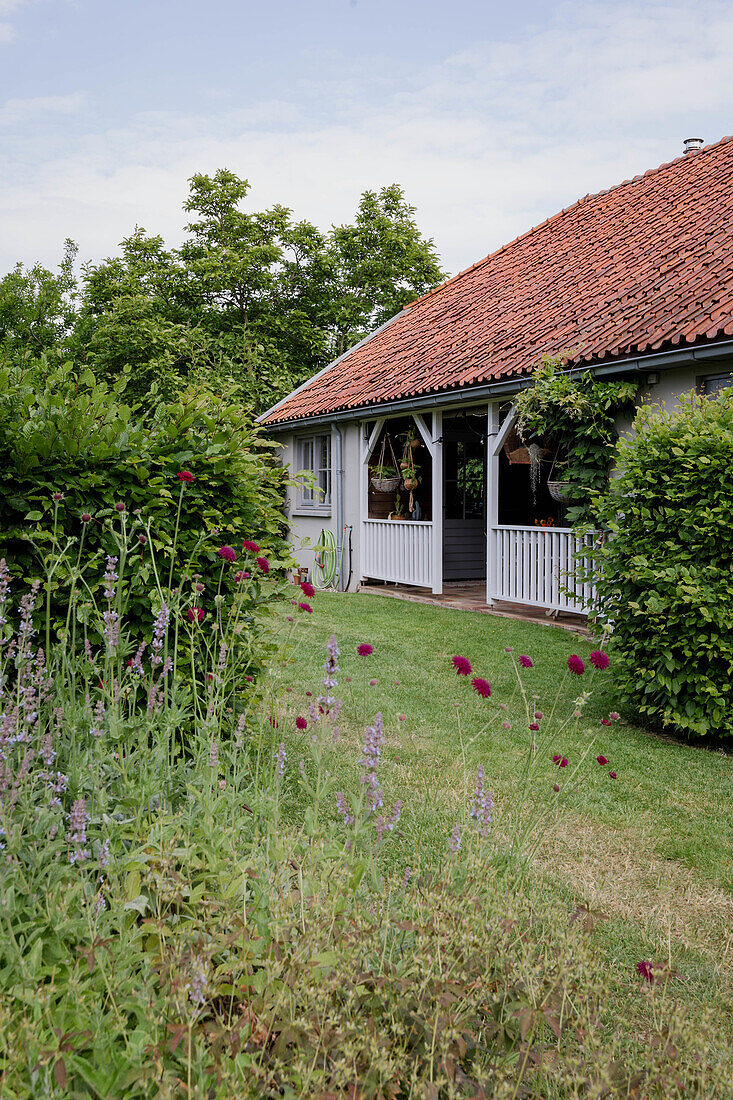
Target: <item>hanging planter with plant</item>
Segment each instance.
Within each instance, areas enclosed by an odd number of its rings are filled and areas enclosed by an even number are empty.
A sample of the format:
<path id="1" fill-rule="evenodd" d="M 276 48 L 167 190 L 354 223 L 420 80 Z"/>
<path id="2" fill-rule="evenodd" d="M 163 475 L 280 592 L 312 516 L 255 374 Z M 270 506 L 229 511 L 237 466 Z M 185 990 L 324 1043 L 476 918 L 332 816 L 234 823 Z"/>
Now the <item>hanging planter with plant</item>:
<path id="1" fill-rule="evenodd" d="M 375 491 L 382 493 L 392 493 L 400 487 L 401 476 L 391 439 L 385 432 L 382 442 L 379 462 L 375 465 L 370 467 L 371 483 Z M 392 464 L 385 463 L 387 441 L 389 445 L 392 459 Z"/>

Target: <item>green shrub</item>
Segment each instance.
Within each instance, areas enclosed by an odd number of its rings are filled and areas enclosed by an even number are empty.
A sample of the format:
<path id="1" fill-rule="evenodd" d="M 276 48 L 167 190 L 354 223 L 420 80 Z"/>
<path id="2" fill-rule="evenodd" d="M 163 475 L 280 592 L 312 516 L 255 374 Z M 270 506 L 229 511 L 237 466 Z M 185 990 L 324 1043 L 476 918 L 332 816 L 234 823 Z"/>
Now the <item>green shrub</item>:
<path id="1" fill-rule="evenodd" d="M 156 601 L 156 582 L 150 557 L 138 537 L 151 538 L 166 581 L 171 574 L 199 572 L 210 602 L 216 592 L 221 561 L 216 552 L 222 543 L 238 548 L 242 538 L 258 541 L 275 571 L 290 561 L 284 537 L 285 523 L 281 506 L 283 476 L 274 459 L 273 446 L 261 437 L 248 412 L 230 396 L 193 388 L 183 392 L 175 403 L 161 404 L 142 420 L 121 398 L 124 380 L 112 388 L 97 380 L 90 370 L 80 372 L 70 364 L 51 367 L 43 360 L 26 369 L 0 367 L 0 458 L 4 472 L 0 485 L 0 557 L 6 557 L 13 573 L 27 579 L 39 574 L 39 560 L 69 541 L 84 539 L 85 560 L 96 560 L 100 578 L 104 555 L 121 553 L 113 522 L 120 517 L 116 505 L 124 506 L 128 533 L 138 528 L 128 560 L 131 623 L 149 624 Z M 54 571 L 51 593 L 57 625 L 65 620 L 71 571 L 62 560 Z M 191 471 L 195 480 L 183 486 L 177 475 L 181 470 Z"/>
<path id="2" fill-rule="evenodd" d="M 601 550 L 599 593 L 600 616 L 612 622 L 615 660 L 619 686 L 645 717 L 691 735 L 733 735 L 733 393 L 712 399 L 689 395 L 675 412 L 641 409 L 635 421 L 636 437 L 619 443 L 617 470 L 604 507 L 613 536 Z"/>

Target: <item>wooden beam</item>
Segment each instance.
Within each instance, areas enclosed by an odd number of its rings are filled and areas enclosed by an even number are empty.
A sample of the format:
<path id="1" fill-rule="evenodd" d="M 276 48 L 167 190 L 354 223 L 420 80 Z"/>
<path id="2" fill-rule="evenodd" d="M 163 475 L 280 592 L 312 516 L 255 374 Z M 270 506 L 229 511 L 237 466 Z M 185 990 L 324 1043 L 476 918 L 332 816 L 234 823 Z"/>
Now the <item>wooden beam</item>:
<path id="1" fill-rule="evenodd" d="M 517 414 L 516 407 L 512 405 L 503 423 L 499 429 L 498 424 L 498 403 L 489 404 L 490 416 L 489 431 L 491 439 L 492 431 L 491 409 L 496 409 L 496 425 L 493 430 L 493 449 L 489 454 L 493 456 L 497 456 L 501 450 L 510 432 L 513 428 L 516 420 Z"/>

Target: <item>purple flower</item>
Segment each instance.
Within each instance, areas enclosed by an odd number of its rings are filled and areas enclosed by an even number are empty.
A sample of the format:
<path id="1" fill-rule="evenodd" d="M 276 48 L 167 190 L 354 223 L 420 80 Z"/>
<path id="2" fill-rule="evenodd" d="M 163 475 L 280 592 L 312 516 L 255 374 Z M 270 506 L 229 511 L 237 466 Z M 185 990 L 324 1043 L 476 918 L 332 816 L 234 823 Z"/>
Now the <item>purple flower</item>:
<path id="1" fill-rule="evenodd" d="M 609 762 L 607 758 L 602 755 L 598 755 L 596 758 L 599 765 L 604 766 Z"/>
<path id="2" fill-rule="evenodd" d="M 264 575 L 268 574 L 270 570 L 270 563 L 266 558 L 262 557 L 256 557 L 256 563 Z"/>
<path id="3" fill-rule="evenodd" d="M 281 742 L 276 756 L 276 778 L 279 785 L 284 775 L 286 759 L 286 752 L 284 742 Z"/>
<path id="4" fill-rule="evenodd" d="M 655 981 L 654 972 L 654 964 L 648 961 L 640 961 L 636 966 L 637 971 L 645 980 L 651 984 Z"/>
<path id="5" fill-rule="evenodd" d="M 488 698 L 491 694 L 491 686 L 485 679 L 478 677 L 474 677 L 472 680 L 472 686 L 475 692 L 482 698 Z"/>
<path id="6" fill-rule="evenodd" d="M 354 824 L 355 818 L 351 812 L 348 804 L 343 792 L 337 792 L 335 798 L 337 811 L 344 819 L 344 823 L 348 826 Z"/>
<path id="7" fill-rule="evenodd" d="M 472 667 L 470 661 L 465 657 L 456 655 L 452 657 L 452 663 L 458 675 L 470 675 L 472 672 Z"/>
<path id="8" fill-rule="evenodd" d="M 187 616 L 190 622 L 196 621 L 200 623 L 203 619 L 205 615 L 204 609 L 199 607 L 190 607 L 187 612 Z"/>
<path id="9" fill-rule="evenodd" d="M 312 614 L 312 607 L 306 602 L 300 602 L 298 605 L 299 609 L 309 614 Z"/>
<path id="10" fill-rule="evenodd" d="M 219 548 L 217 552 L 220 557 L 232 564 L 236 559 L 236 551 L 230 546 L 225 545 Z"/>
<path id="11" fill-rule="evenodd" d="M 300 730 L 305 730 L 308 725 L 307 719 L 302 716 L 297 716 L 295 722 L 296 728 Z"/>
<path id="12" fill-rule="evenodd" d="M 567 667 L 572 673 L 579 676 L 583 674 L 585 670 L 585 664 L 579 656 L 575 655 L 571 655 L 567 661 Z"/>
<path id="13" fill-rule="evenodd" d="M 456 825 L 448 841 L 448 848 L 454 855 L 461 849 L 461 832 L 460 825 Z"/>
<path id="14" fill-rule="evenodd" d="M 529 724 L 529 730 L 532 731 L 537 731 L 541 728 L 540 727 L 539 723 L 535 722 Z"/>
<path id="15" fill-rule="evenodd" d="M 155 668 L 161 661 L 161 653 L 164 643 L 169 621 L 169 612 L 165 603 L 162 603 L 161 607 L 155 620 L 153 627 L 153 636 L 151 646 L 152 651 L 151 664 Z"/>
<path id="16" fill-rule="evenodd" d="M 528 656 L 524 655 L 519 655 L 518 660 L 520 665 L 525 668 L 529 668 L 533 667 L 533 662 Z"/>
<path id="17" fill-rule="evenodd" d="M 190 471 L 186 470 L 182 470 L 178 472 L 177 476 L 180 482 L 185 483 L 191 483 L 194 479 L 194 475 Z"/>
<path id="18" fill-rule="evenodd" d="M 299 585 L 304 595 L 309 598 L 313 598 L 316 595 L 314 586 L 308 581 L 304 581 Z"/>
<path id="19" fill-rule="evenodd" d="M 482 764 L 478 766 L 474 794 L 471 806 L 471 817 L 475 822 L 481 836 L 486 837 L 492 820 L 493 802 L 492 792 L 484 787 L 484 769 Z"/>
<path id="20" fill-rule="evenodd" d="M 603 651 L 595 650 L 591 652 L 589 659 L 591 664 L 598 670 L 604 670 L 608 667 L 610 662 L 608 655 Z"/>
<path id="21" fill-rule="evenodd" d="M 373 648 L 371 644 L 367 643 L 363 643 L 357 646 L 357 654 L 361 656 L 370 656 L 373 652 Z"/>
<path id="22" fill-rule="evenodd" d="M 90 819 L 86 807 L 86 800 L 82 798 L 74 802 L 68 818 L 69 824 L 67 839 L 69 846 L 73 848 L 69 856 L 69 863 L 82 862 L 89 858 L 90 853 L 85 846 L 87 842 L 86 829 Z"/>
<path id="23" fill-rule="evenodd" d="M 608 776 L 609 774 L 609 778 L 616 779 L 618 774 L 613 771 L 609 771 Z"/>
<path id="24" fill-rule="evenodd" d="M 260 548 L 259 544 L 249 540 L 243 540 L 242 544 L 242 548 L 256 555 L 259 552 Z"/>

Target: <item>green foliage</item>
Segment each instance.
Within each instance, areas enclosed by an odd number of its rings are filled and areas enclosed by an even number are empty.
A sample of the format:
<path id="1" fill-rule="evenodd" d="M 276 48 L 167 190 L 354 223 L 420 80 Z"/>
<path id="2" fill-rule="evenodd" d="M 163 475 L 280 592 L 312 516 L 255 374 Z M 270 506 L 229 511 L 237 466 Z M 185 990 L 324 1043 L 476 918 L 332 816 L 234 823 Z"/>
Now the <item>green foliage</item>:
<path id="1" fill-rule="evenodd" d="M 249 182 L 224 169 L 212 175 L 194 174 L 184 210 L 194 218 L 186 227 L 189 235 L 179 250 L 167 250 L 161 238 L 138 229 L 121 243 L 121 255 L 85 267 L 79 315 L 67 344 L 72 353 L 112 383 L 127 371 L 128 393 L 138 400 L 173 399 L 184 382 L 205 380 L 211 385 L 239 385 L 242 402 L 258 410 L 269 406 L 374 327 L 442 278 L 432 243 L 422 238 L 400 188 L 395 185 L 363 196 L 353 226 L 338 226 L 325 235 L 306 221 L 295 222 L 290 210 L 280 205 L 253 214 L 242 209 L 250 189 Z"/>
<path id="2" fill-rule="evenodd" d="M 613 537 L 601 548 L 599 587 L 600 614 L 613 623 L 613 647 L 619 685 L 643 715 L 668 727 L 693 735 L 733 736 L 733 395 L 726 393 L 715 400 L 687 394 L 673 413 L 642 407 L 635 421 L 636 436 L 619 443 L 617 476 L 613 477 L 604 510 Z"/>
<path id="3" fill-rule="evenodd" d="M 532 377 L 530 385 L 518 394 L 515 400 L 518 431 L 523 438 L 544 437 L 556 450 L 555 477 L 568 485 L 568 494 L 572 502 L 567 514 L 571 524 L 593 522 L 595 515 L 594 502 L 598 493 L 605 490 L 617 440 L 616 416 L 633 408 L 638 388 L 634 381 L 596 382 L 590 372 L 574 376 L 562 372 L 562 359 L 546 357 Z"/>
<path id="4" fill-rule="evenodd" d="M 211 597 L 221 563 L 215 552 L 222 543 L 238 547 L 243 537 L 260 541 L 275 570 L 289 562 L 281 508 L 283 476 L 274 459 L 273 445 L 262 438 L 235 396 L 189 387 L 172 403 L 157 405 L 143 418 L 120 398 L 125 376 L 111 387 L 97 380 L 90 368 L 79 373 L 71 363 L 54 366 L 43 360 L 29 368 L 6 367 L 0 371 L 0 455 L 5 475 L 0 483 L 0 557 L 7 557 L 16 573 L 29 578 L 38 575 L 39 558 L 82 536 L 101 573 L 103 554 L 119 554 L 118 542 L 111 525 L 120 503 L 131 522 L 163 558 L 165 576 L 173 569 L 200 573 Z M 150 620 L 157 597 L 152 564 L 144 546 L 138 545 L 130 560 L 133 611 L 137 626 Z M 62 562 L 53 576 L 51 595 L 58 625 L 66 621 L 65 603 L 71 572 Z M 185 487 L 176 476 L 184 468 L 196 479 Z M 64 494 L 61 503 L 52 499 L 56 493 Z M 186 498 L 179 508 L 181 490 Z M 92 521 L 81 522 L 86 512 Z"/>
<path id="5" fill-rule="evenodd" d="M 75 314 L 76 282 L 73 269 L 78 247 L 67 239 L 58 275 L 38 264 L 27 270 L 20 263 L 0 281 L 0 355 L 13 360 L 33 358 L 55 347 L 65 336 L 73 325 Z"/>
<path id="6" fill-rule="evenodd" d="M 463 827 L 463 843 L 433 856 L 413 834 L 409 868 L 390 872 L 383 855 L 398 842 L 381 807 L 380 775 L 387 762 L 372 739 L 370 768 L 348 786 L 347 822 L 331 808 L 336 768 L 368 754 L 336 736 L 337 724 L 354 717 L 353 704 L 335 701 L 338 648 L 331 638 L 318 717 L 301 741 L 292 728 L 292 698 L 277 681 L 293 650 L 291 627 L 279 616 L 280 651 L 256 685 L 244 680 L 237 658 L 242 614 L 264 586 L 247 582 L 229 605 L 216 604 L 216 632 L 194 623 L 179 631 L 180 611 L 192 597 L 178 576 L 170 625 L 161 632 L 158 665 L 146 654 L 137 669 L 125 664 L 127 633 L 82 657 L 53 643 L 44 657 L 20 620 L 12 647 L 0 640 L 0 672 L 8 707 L 1 731 L 0 813 L 3 872 L 0 882 L 0 1091 L 5 1098 L 65 1095 L 125 1098 L 307 1096 L 468 1098 L 643 1096 L 655 1100 L 724 1095 L 729 1044 L 711 1006 L 685 1014 L 670 959 L 649 965 L 654 979 L 643 987 L 637 974 L 614 974 L 602 941 L 609 916 L 596 908 L 545 897 L 529 875 L 541 836 L 560 825 L 560 800 L 529 797 L 539 777 L 543 791 L 556 771 L 546 750 L 568 721 L 550 718 L 537 753 L 525 736 L 511 768 L 502 769 L 515 794 L 495 808 L 451 790 L 451 814 Z M 180 650 L 193 654 L 198 692 L 180 682 Z M 0 608 L 11 620 L 20 592 L 8 594 L 0 568 Z M 524 726 L 534 706 L 519 680 Z M 578 765 L 566 784 L 570 800 L 584 775 Z M 118 605 L 123 616 L 128 592 L 120 576 Z M 608 785 L 591 763 L 590 783 Z M 160 671 L 165 651 L 172 661 L 170 676 Z"/>

